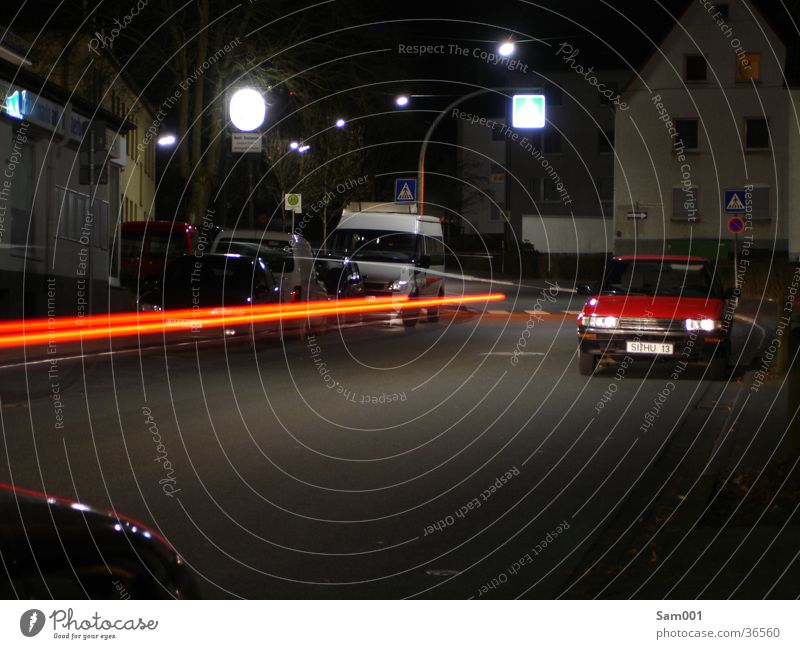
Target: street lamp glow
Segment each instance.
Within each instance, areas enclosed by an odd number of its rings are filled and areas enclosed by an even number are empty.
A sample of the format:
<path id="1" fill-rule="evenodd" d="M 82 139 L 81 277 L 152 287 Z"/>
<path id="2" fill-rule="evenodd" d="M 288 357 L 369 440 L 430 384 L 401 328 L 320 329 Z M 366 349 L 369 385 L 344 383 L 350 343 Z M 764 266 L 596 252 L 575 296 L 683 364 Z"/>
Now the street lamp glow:
<path id="1" fill-rule="evenodd" d="M 340 118 L 336 120 L 335 125 L 338 128 L 342 128 L 346 125 L 346 121 L 344 119 Z"/>
<path id="2" fill-rule="evenodd" d="M 409 104 L 409 100 L 408 96 L 404 95 L 401 95 L 396 98 L 395 102 L 397 106 L 402 108 L 407 106 Z"/>
<path id="3" fill-rule="evenodd" d="M 305 145 L 301 146 L 297 149 L 298 153 L 302 154 L 309 150 L 310 149 L 310 145 Z"/>
<path id="4" fill-rule="evenodd" d="M 169 147 L 174 145 L 177 141 L 176 136 L 171 134 L 165 134 L 160 137 L 157 141 L 158 146 L 163 147 Z"/>
<path id="5" fill-rule="evenodd" d="M 298 149 L 300 145 L 299 142 L 295 141 L 292 141 L 289 146 L 291 148 L 290 149 L 294 150 Z"/>
<path id="6" fill-rule="evenodd" d="M 266 114 L 266 104 L 264 99 L 260 92 L 252 88 L 242 88 L 234 93 L 230 99 L 229 108 L 229 116 L 232 124 L 241 131 L 252 131 L 258 128 L 263 124 Z"/>
<path id="7" fill-rule="evenodd" d="M 510 56 L 514 53 L 515 49 L 515 45 L 512 41 L 508 40 L 500 44 L 498 48 L 498 52 L 501 56 L 506 57 Z"/>

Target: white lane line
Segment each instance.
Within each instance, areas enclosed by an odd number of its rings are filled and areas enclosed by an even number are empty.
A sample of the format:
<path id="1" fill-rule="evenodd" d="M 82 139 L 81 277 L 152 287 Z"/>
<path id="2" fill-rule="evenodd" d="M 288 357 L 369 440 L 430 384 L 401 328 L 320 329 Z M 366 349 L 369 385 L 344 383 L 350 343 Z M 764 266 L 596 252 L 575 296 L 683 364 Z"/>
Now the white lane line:
<path id="1" fill-rule="evenodd" d="M 487 352 L 479 354 L 482 356 L 499 356 L 503 357 L 520 356 L 544 356 L 546 353 L 536 352 Z"/>
<path id="2" fill-rule="evenodd" d="M 540 311 L 532 310 L 524 310 L 524 314 L 525 313 L 529 315 L 550 315 L 551 313 L 547 311 L 539 310 Z"/>
<path id="3" fill-rule="evenodd" d="M 486 312 L 487 314 L 498 315 L 509 315 L 511 312 L 507 310 L 487 310 Z"/>
<path id="4" fill-rule="evenodd" d="M 578 315 L 582 312 L 578 310 L 566 310 L 562 312 L 569 315 Z"/>

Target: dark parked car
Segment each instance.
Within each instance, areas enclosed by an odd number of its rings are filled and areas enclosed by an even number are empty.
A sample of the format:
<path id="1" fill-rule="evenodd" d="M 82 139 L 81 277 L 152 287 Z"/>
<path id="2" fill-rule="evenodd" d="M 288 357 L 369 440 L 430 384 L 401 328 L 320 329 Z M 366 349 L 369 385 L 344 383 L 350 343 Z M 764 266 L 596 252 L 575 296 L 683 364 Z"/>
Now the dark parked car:
<path id="1" fill-rule="evenodd" d="M 344 259 L 333 256 L 320 256 L 315 259 L 314 266 L 315 279 L 324 287 L 330 299 L 335 300 L 341 300 L 365 297 L 366 293 L 364 282 L 358 264 L 348 259 Z M 361 312 L 342 314 L 338 316 L 338 322 L 361 322 L 363 317 Z"/>
<path id="2" fill-rule="evenodd" d="M 249 307 L 278 303 L 280 297 L 279 286 L 273 276 L 267 263 L 262 258 L 232 254 L 207 254 L 202 256 L 188 255 L 179 258 L 170 263 L 165 272 L 164 285 L 142 295 L 139 300 L 139 310 L 145 312 L 183 310 L 180 319 L 186 321 L 187 328 L 168 332 L 168 339 L 203 338 L 244 334 L 270 334 L 279 332 L 280 324 L 277 320 L 251 323 L 246 322 L 207 326 L 200 317 L 194 317 L 192 312 L 219 307 Z"/>
<path id="3" fill-rule="evenodd" d="M 0 599 L 146 599 L 197 598 L 198 590 L 194 577 L 171 545 L 156 532 L 134 520 L 111 511 L 99 511 L 80 503 L 0 483 L 0 548 L 4 569 L 0 573 Z"/>

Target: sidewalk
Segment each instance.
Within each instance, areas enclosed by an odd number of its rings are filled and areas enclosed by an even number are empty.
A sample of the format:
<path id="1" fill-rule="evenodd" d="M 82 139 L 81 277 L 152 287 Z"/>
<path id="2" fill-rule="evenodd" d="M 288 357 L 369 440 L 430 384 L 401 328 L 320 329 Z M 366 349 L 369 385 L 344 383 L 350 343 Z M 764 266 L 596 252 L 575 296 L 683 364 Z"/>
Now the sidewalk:
<path id="1" fill-rule="evenodd" d="M 567 583 L 566 598 L 625 598 L 650 599 L 673 598 L 796 598 L 800 592 L 800 470 L 796 453 L 792 454 L 787 432 L 788 412 L 786 373 L 772 371 L 760 385 L 755 379 L 753 368 L 759 368 L 762 349 L 770 343 L 775 323 L 766 316 L 758 320 L 768 333 L 747 370 L 727 384 L 713 384 L 682 424 L 664 452 L 584 557 Z"/>

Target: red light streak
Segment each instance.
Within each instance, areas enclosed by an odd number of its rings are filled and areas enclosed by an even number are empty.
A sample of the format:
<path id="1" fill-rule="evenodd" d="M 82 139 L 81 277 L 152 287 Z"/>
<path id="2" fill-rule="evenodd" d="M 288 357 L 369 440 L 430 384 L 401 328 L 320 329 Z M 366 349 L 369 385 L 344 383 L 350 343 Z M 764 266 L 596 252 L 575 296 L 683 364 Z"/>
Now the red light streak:
<path id="1" fill-rule="evenodd" d="M 139 312 L 88 316 L 83 318 L 65 317 L 10 322 L 0 325 L 0 348 L 40 345 L 62 342 L 154 334 L 172 331 L 191 330 L 246 324 L 355 313 L 382 312 L 389 308 L 393 310 L 414 309 L 456 304 L 497 301 L 505 299 L 505 295 L 497 293 L 454 297 L 415 299 L 391 297 L 370 299 L 358 298 L 344 300 L 275 304 L 259 306 L 169 310 L 160 312 Z"/>

